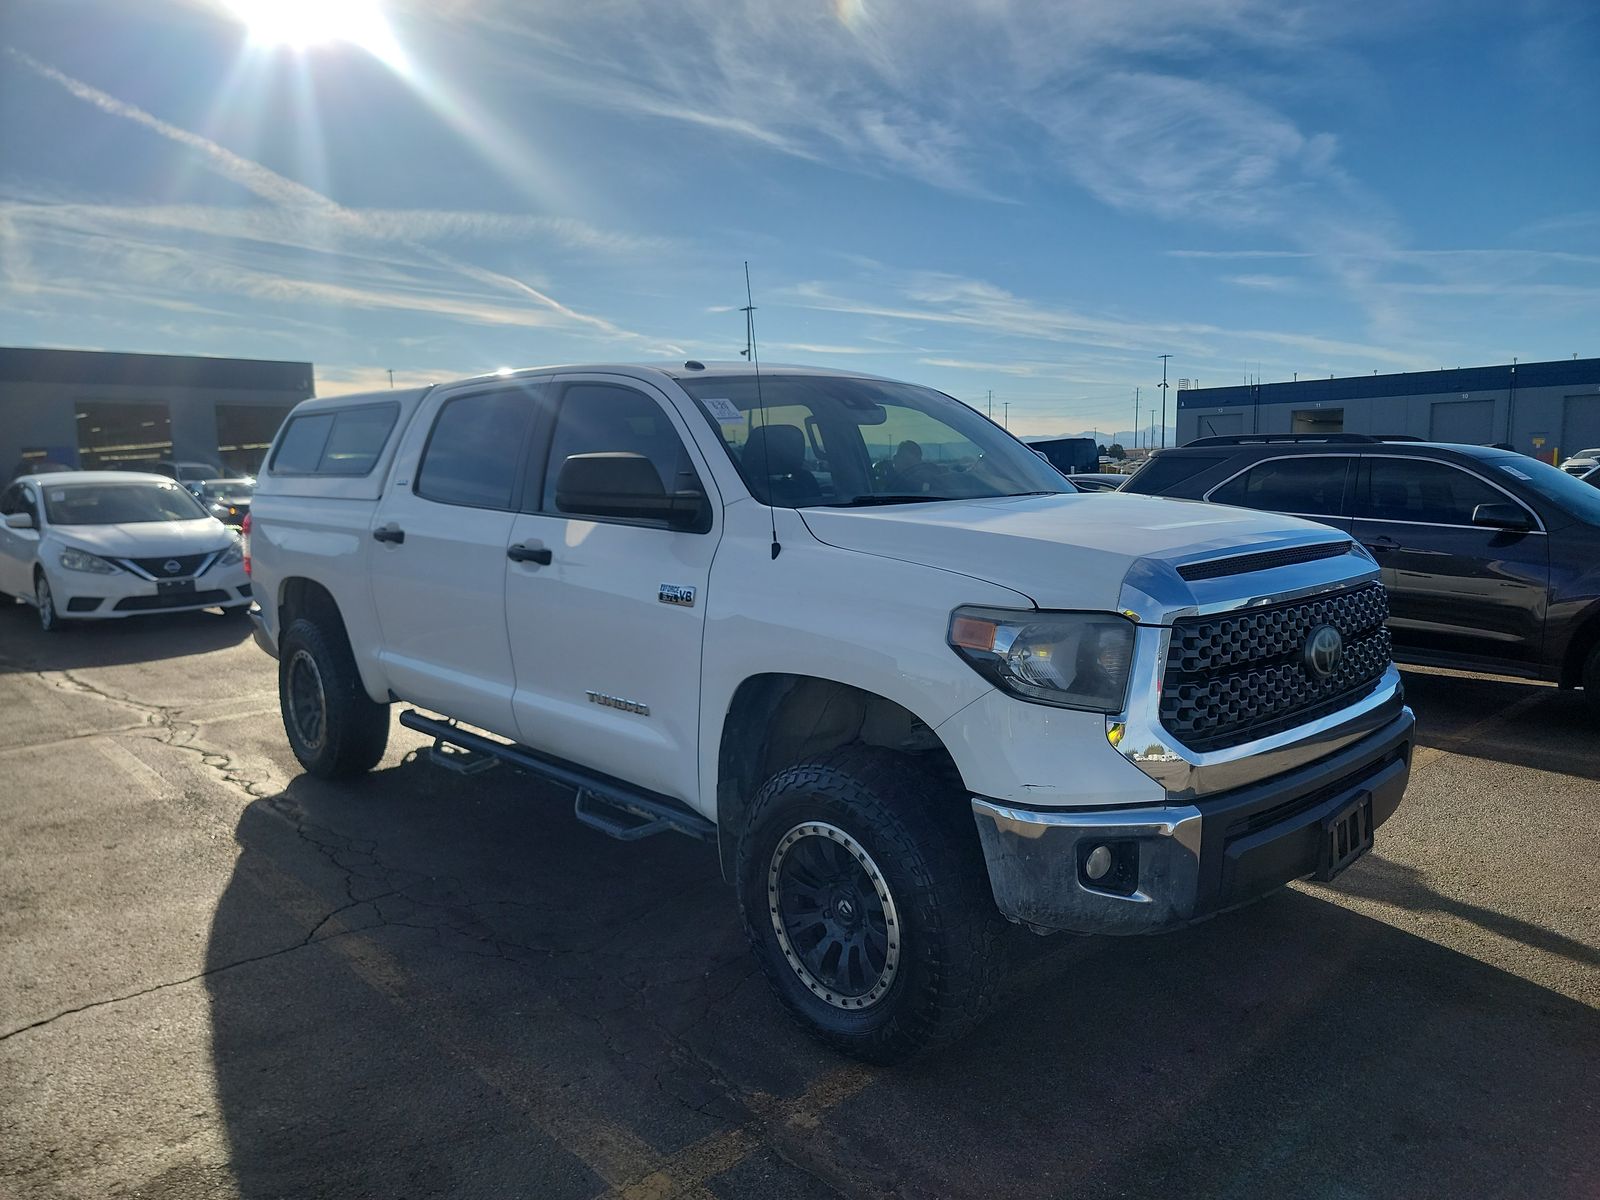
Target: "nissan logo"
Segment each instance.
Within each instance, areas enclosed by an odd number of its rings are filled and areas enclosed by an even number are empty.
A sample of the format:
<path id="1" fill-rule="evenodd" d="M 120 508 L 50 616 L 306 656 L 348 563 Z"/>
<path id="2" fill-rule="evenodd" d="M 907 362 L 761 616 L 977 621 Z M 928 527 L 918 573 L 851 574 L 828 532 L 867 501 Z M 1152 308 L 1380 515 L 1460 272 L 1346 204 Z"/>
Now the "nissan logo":
<path id="1" fill-rule="evenodd" d="M 1342 636 L 1335 627 L 1325 624 L 1314 629 L 1307 637 L 1303 651 L 1303 660 L 1306 670 L 1314 679 L 1325 680 L 1334 674 L 1342 660 L 1343 648 Z"/>
<path id="2" fill-rule="evenodd" d="M 168 574 L 178 574 L 182 569 L 182 563 L 174 558 L 166 561 L 163 565 L 163 570 Z"/>

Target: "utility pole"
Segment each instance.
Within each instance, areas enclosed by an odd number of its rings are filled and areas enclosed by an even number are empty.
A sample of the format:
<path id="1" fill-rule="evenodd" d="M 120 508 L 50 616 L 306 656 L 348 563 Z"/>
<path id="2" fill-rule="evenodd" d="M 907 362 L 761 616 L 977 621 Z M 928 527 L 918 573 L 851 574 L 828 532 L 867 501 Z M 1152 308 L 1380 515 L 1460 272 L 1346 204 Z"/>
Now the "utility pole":
<path id="1" fill-rule="evenodd" d="M 987 394 L 987 405 L 988 403 L 987 414 L 992 422 L 993 408 L 993 393 L 991 388 Z"/>
<path id="2" fill-rule="evenodd" d="M 1163 374 L 1161 386 L 1162 392 L 1162 411 L 1161 446 L 1165 449 L 1166 439 L 1167 405 L 1167 367 L 1171 354 L 1164 354 L 1159 356 L 1163 363 Z"/>
<path id="3" fill-rule="evenodd" d="M 392 368 L 387 370 L 389 378 L 389 385 L 392 390 L 394 386 L 394 372 Z"/>
<path id="4" fill-rule="evenodd" d="M 1003 426 L 1009 431 L 1009 402 L 1003 402 L 1004 415 L 1003 420 Z"/>
<path id="5" fill-rule="evenodd" d="M 1136 451 L 1139 447 L 1139 421 L 1140 389 L 1136 385 L 1135 392 L 1135 413 L 1133 425 L 1134 445 Z"/>

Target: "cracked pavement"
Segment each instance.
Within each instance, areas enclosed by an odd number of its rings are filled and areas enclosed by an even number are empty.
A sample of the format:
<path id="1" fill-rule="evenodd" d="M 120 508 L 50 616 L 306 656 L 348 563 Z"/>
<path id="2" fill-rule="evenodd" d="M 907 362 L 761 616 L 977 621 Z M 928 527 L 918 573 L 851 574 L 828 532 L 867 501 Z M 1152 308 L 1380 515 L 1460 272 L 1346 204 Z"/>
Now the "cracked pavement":
<path id="1" fill-rule="evenodd" d="M 1600 1123 L 1600 862 L 1593 853 L 1600 738 L 1580 699 L 1531 685 L 1408 671 L 1423 733 L 1411 792 L 1374 853 L 1330 887 L 1303 886 L 1185 933 L 1137 941 L 1016 938 L 1017 969 L 992 1021 L 962 1045 L 892 1072 L 849 1064 L 812 1045 L 783 1018 L 749 959 L 711 848 L 671 836 L 617 844 L 572 820 L 570 794 L 506 769 L 462 779 L 416 758 L 422 738 L 397 726 L 381 768 L 351 785 L 325 785 L 299 775 L 277 721 L 274 665 L 249 642 L 247 626 L 209 614 L 108 623 L 45 638 L 19 606 L 0 611 L 0 1196 L 28 1197 L 854 1197 L 1211 1195 L 1600 1196 L 1593 1140 Z"/>

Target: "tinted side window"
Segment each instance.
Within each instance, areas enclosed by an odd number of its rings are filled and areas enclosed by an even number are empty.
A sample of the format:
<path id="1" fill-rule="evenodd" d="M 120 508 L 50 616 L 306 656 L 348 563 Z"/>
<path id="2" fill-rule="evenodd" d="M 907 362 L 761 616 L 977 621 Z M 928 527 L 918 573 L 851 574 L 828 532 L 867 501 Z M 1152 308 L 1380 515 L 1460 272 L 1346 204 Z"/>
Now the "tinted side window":
<path id="1" fill-rule="evenodd" d="M 344 410 L 337 413 L 318 467 L 318 473 L 344 475 L 366 475 L 372 468 L 384 447 L 398 414 L 398 406 L 385 404 Z"/>
<path id="2" fill-rule="evenodd" d="M 334 415 L 330 413 L 295 417 L 289 421 L 273 457 L 271 468 L 275 472 L 304 474 L 316 472 L 333 425 Z"/>
<path id="3" fill-rule="evenodd" d="M 557 482 L 563 465 L 569 457 L 597 453 L 626 453 L 642 456 L 654 469 L 665 495 L 700 488 L 699 480 L 680 438 L 663 408 L 648 396 L 630 388 L 601 384 L 575 384 L 566 388 L 554 427 L 540 510 L 549 513 L 563 512 L 556 502 Z"/>
<path id="4" fill-rule="evenodd" d="M 415 494 L 439 502 L 472 507 L 509 510 L 514 507 L 516 485 L 532 417 L 533 401 L 528 393 L 518 390 L 474 394 L 448 400 L 437 415 L 417 476 Z"/>
<path id="5" fill-rule="evenodd" d="M 1340 456 L 1319 456 L 1263 462 L 1210 493 L 1211 501 L 1263 510 L 1321 516 L 1339 516 L 1342 511 L 1342 500 L 1349 469 L 1354 459 Z"/>
<path id="6" fill-rule="evenodd" d="M 22 511 L 20 503 L 21 484 L 14 484 L 0 494 L 0 516 L 7 515 Z"/>
<path id="7" fill-rule="evenodd" d="M 1121 491 L 1161 496 L 1177 485 L 1226 461 L 1227 455 L 1186 454 L 1182 455 L 1158 454 L 1122 486 Z"/>
<path id="8" fill-rule="evenodd" d="M 1467 472 L 1446 464 L 1419 460 L 1373 456 L 1368 458 L 1365 485 L 1358 500 L 1355 516 L 1381 520 L 1386 519 L 1435 524 L 1471 525 L 1472 512 L 1479 503 L 1507 503 L 1507 496 Z"/>

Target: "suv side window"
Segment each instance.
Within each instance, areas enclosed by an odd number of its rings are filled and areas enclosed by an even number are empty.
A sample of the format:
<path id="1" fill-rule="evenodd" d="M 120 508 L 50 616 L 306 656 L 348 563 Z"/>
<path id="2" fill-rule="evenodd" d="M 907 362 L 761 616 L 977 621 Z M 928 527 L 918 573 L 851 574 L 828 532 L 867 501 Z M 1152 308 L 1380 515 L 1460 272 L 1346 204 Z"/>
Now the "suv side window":
<path id="1" fill-rule="evenodd" d="M 1228 454 L 1205 455 L 1188 453 L 1180 455 L 1157 453 L 1121 487 L 1120 491 L 1154 495 L 1161 495 L 1194 476 L 1227 462 Z"/>
<path id="2" fill-rule="evenodd" d="M 438 502 L 476 508 L 511 510 L 516 507 L 517 489 L 534 409 L 532 394 L 520 389 L 469 394 L 447 400 L 437 415 L 418 469 L 414 490 L 418 496 Z"/>
<path id="3" fill-rule="evenodd" d="M 619 385 L 579 383 L 566 386 L 555 418 L 539 510 L 547 514 L 581 516 L 583 512 L 563 510 L 557 503 L 557 483 L 563 464 L 572 456 L 600 453 L 629 453 L 645 458 L 660 479 L 663 495 L 703 489 L 682 440 L 660 404 L 640 391 Z"/>
<path id="4" fill-rule="evenodd" d="M 20 505 L 21 484 L 13 484 L 0 494 L 0 516 L 8 515 L 18 512 L 23 511 Z"/>
<path id="5" fill-rule="evenodd" d="M 1408 458 L 1368 456 L 1361 489 L 1358 494 L 1355 516 L 1364 519 L 1407 521 L 1416 523 L 1471 526 L 1473 509 L 1480 503 L 1507 503 L 1507 496 L 1471 474 L 1450 464 Z"/>
<path id="6" fill-rule="evenodd" d="M 1348 456 L 1322 455 L 1280 459 L 1260 463 L 1213 490 L 1207 498 L 1214 502 L 1278 512 L 1319 516 L 1340 516 L 1343 510 L 1343 498 L 1349 471 L 1354 459 Z"/>

